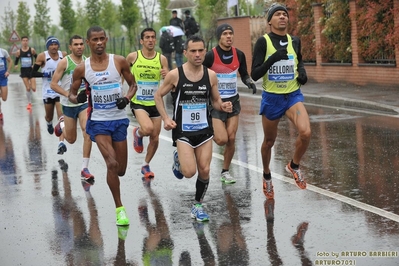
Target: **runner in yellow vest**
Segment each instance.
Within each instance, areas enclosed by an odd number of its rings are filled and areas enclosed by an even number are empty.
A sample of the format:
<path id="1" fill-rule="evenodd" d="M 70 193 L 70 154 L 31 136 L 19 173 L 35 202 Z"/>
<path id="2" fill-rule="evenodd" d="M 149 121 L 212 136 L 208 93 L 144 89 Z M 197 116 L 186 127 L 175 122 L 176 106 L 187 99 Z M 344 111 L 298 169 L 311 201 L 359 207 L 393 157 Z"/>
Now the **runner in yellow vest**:
<path id="1" fill-rule="evenodd" d="M 156 152 L 159 142 L 159 138 L 162 122 L 160 115 L 155 105 L 154 95 L 158 88 L 161 80 L 169 72 L 167 58 L 156 51 L 155 52 L 156 38 L 156 33 L 154 29 L 150 28 L 146 28 L 141 33 L 140 43 L 143 47 L 142 50 L 130 53 L 126 59 L 131 67 L 131 71 L 134 76 L 137 83 L 137 91 L 131 101 L 130 106 L 133 114 L 136 118 L 140 126 L 133 129 L 133 133 L 134 141 L 133 145 L 136 152 L 143 153 L 143 137 L 149 136 L 149 142 L 145 159 L 142 166 L 141 171 L 145 178 L 154 178 L 154 174 L 150 169 L 149 164 Z"/>
<path id="2" fill-rule="evenodd" d="M 304 99 L 300 87 L 307 82 L 307 77 L 302 60 L 301 49 L 301 43 L 298 37 L 288 35 L 287 32 L 289 17 L 287 8 L 281 4 L 275 3 L 269 9 L 267 19 L 271 29 L 271 32 L 259 38 L 256 43 L 254 49 L 251 76 L 255 81 L 263 77 L 263 90 L 260 112 L 262 116 L 262 122 L 264 134 L 264 138 L 261 149 L 263 168 L 263 190 L 267 199 L 274 199 L 274 192 L 269 165 L 271 158 L 271 150 L 274 144 L 277 134 L 278 124 L 281 118 L 284 114 L 294 124 L 299 133 L 296 142 L 294 155 L 291 161 L 287 164 L 285 168 L 293 177 L 297 186 L 302 189 L 306 189 L 306 182 L 299 168 L 300 160 L 306 151 L 310 141 L 311 133 L 309 117 L 303 103 Z"/>

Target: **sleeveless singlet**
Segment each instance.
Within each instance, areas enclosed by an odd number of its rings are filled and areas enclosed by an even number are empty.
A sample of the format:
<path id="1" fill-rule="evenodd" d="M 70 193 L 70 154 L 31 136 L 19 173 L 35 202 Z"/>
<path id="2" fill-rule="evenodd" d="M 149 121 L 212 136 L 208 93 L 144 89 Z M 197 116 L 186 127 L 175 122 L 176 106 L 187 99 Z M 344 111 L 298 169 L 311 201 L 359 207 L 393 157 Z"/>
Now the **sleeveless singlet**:
<path id="1" fill-rule="evenodd" d="M 221 99 L 225 99 L 230 98 L 238 94 L 237 85 L 237 73 L 240 65 L 239 62 L 236 50 L 234 47 L 232 47 L 233 59 L 230 64 L 224 64 L 221 60 L 219 56 L 215 47 L 212 49 L 214 56 L 214 61 L 210 69 L 216 72 L 218 79 L 218 88 Z"/>
<path id="2" fill-rule="evenodd" d="M 172 131 L 173 139 L 177 139 L 184 136 L 191 136 L 203 134 L 213 134 L 212 120 L 210 115 L 209 102 L 211 87 L 207 68 L 203 66 L 204 75 L 201 80 L 194 82 L 188 80 L 184 73 L 182 66 L 178 68 L 179 80 L 175 91 L 171 93 L 173 101 L 174 110 L 173 111 L 173 118 L 176 122 L 178 126 Z"/>
<path id="3" fill-rule="evenodd" d="M 95 71 L 91 68 L 90 57 L 85 60 L 85 78 L 91 87 L 89 103 L 90 119 L 94 121 L 110 121 L 126 119 L 127 115 L 124 109 L 121 110 L 117 108 L 116 103 L 117 98 L 123 97 L 123 93 L 120 74 L 115 66 L 113 54 L 109 54 L 109 62 L 107 68 L 102 71 Z"/>

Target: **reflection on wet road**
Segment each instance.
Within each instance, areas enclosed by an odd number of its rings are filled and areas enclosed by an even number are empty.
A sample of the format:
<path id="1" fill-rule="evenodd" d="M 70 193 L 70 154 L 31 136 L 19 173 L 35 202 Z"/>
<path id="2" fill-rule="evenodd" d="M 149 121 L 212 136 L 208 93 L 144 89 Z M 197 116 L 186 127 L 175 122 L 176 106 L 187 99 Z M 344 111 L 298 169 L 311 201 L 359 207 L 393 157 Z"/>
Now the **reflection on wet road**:
<path id="1" fill-rule="evenodd" d="M 262 168 L 260 149 L 263 138 L 261 119 L 258 113 L 260 98 L 244 93 L 241 97 L 242 110 L 236 144 L 236 152 L 230 172 L 238 181 L 233 185 L 222 185 L 219 179 L 222 163 L 223 149 L 215 145 L 211 167 L 211 179 L 204 205 L 211 218 L 208 223 L 199 223 L 190 218 L 190 208 L 194 195 L 195 180 L 176 180 L 171 170 L 173 149 L 171 145 L 170 132 L 162 131 L 158 151 L 151 166 L 156 178 L 151 181 L 142 178 L 140 170 L 145 154 L 138 154 L 133 151 L 131 127 L 129 131 L 129 163 L 126 176 L 121 178 L 121 191 L 131 223 L 129 227 L 116 228 L 113 202 L 105 179 L 106 171 L 102 157 L 94 144 L 89 167 L 96 177 L 95 184 L 81 183 L 80 176 L 82 138 L 78 138 L 75 144 L 67 144 L 68 152 L 61 156 L 56 154 L 57 138 L 47 133 L 42 102 L 36 93 L 32 113 L 27 112 L 18 95 L 25 93 L 22 84 L 14 83 L 10 86 L 9 100 L 1 106 L 6 119 L 0 129 L 0 235 L 2 242 L 0 252 L 1 265 L 106 265 L 334 265 L 399 265 L 399 229 L 397 220 L 399 216 L 398 181 L 399 159 L 397 147 L 399 143 L 399 118 L 348 111 L 308 106 L 312 129 L 311 143 L 302 163 L 302 168 L 310 188 L 304 191 L 298 190 L 283 168 L 291 158 L 296 132 L 287 119 L 282 119 L 277 140 L 272 153 L 271 167 L 275 189 L 275 200 L 266 200 L 262 192 Z M 136 125 L 135 118 L 131 117 L 131 126 Z"/>

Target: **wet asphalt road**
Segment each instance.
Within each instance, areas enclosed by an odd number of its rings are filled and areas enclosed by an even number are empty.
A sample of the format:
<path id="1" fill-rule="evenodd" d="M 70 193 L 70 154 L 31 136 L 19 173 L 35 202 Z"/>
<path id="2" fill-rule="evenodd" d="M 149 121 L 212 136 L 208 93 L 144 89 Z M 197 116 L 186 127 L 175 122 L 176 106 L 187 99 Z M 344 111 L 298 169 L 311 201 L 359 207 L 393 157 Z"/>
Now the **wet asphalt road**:
<path id="1" fill-rule="evenodd" d="M 311 144 L 301 164 L 308 183 L 308 189 L 304 191 L 298 189 L 283 168 L 291 158 L 296 132 L 286 118 L 281 121 L 271 163 L 275 192 L 275 202 L 266 202 L 262 190 L 262 168 L 260 148 L 263 138 L 261 118 L 258 114 L 260 96 L 241 93 L 242 110 L 236 144 L 236 152 L 230 171 L 237 180 L 235 185 L 223 186 L 219 180 L 223 149 L 215 145 L 211 167 L 211 182 L 203 204 L 212 220 L 205 224 L 194 222 L 188 213 L 194 196 L 195 179 L 177 180 L 171 170 L 173 149 L 169 132 L 162 130 L 159 148 L 150 166 L 156 177 L 152 182 L 143 182 L 140 169 L 146 153 L 138 154 L 133 150 L 131 128 L 137 124 L 132 115 L 128 138 L 129 148 L 129 163 L 126 176 L 121 177 L 121 194 L 131 225 L 126 231 L 115 226 L 114 204 L 105 180 L 106 169 L 101 155 L 94 144 L 89 169 L 97 177 L 93 187 L 80 181 L 82 139 L 80 134 L 75 144 L 67 144 L 68 151 L 63 156 L 57 155 L 58 138 L 47 133 L 39 81 L 31 114 L 25 109 L 26 97 L 21 80 L 15 75 L 10 78 L 8 101 L 2 104 L 4 123 L 0 128 L 0 265 L 265 265 L 335 265 L 399 265 L 399 215 L 398 184 L 399 156 L 398 151 L 399 135 L 397 131 L 399 119 L 395 117 L 328 108 L 306 106 L 311 117 L 312 135 Z M 270 213 L 274 208 L 274 222 L 267 222 Z M 171 99 L 165 99 L 169 108 Z M 118 235 L 127 235 L 124 241 Z"/>

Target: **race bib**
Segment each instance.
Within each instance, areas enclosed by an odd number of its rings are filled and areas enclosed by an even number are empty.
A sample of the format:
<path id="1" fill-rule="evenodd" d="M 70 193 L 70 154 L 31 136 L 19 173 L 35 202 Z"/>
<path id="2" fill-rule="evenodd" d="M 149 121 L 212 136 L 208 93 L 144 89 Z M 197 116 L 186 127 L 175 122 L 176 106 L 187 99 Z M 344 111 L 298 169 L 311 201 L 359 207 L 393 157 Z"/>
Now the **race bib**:
<path id="1" fill-rule="evenodd" d="M 183 104 L 182 107 L 182 127 L 183 131 L 193 132 L 194 131 L 198 131 L 208 127 L 207 116 L 207 107 L 206 103 L 200 103 L 196 104 Z"/>
<path id="2" fill-rule="evenodd" d="M 227 98 L 233 96 L 237 93 L 237 74 L 235 73 L 231 73 L 229 74 L 217 74 L 218 80 L 218 89 L 221 97 L 223 98 Z"/>
<path id="3" fill-rule="evenodd" d="M 92 90 L 93 94 L 92 98 L 93 106 L 96 109 L 109 109 L 116 108 L 116 99 L 122 97 L 120 85 L 117 83 L 113 83 L 111 84 L 110 84 L 93 85 Z"/>
<path id="4" fill-rule="evenodd" d="M 32 62 L 30 57 L 22 57 L 21 60 L 21 67 L 27 68 L 25 67 L 30 67 L 32 66 Z"/>
<path id="5" fill-rule="evenodd" d="M 289 60 L 282 60 L 275 62 L 269 69 L 268 76 L 268 80 L 277 82 L 280 81 L 287 81 L 294 80 L 295 74 L 295 66 L 294 57 L 291 53 L 291 55 L 288 55 Z"/>
<path id="6" fill-rule="evenodd" d="M 158 84 L 160 84 L 156 81 L 149 81 L 151 82 L 143 81 L 138 81 L 137 86 L 136 99 L 140 101 L 153 101 L 154 99 L 154 95 L 157 89 L 158 89 Z"/>

